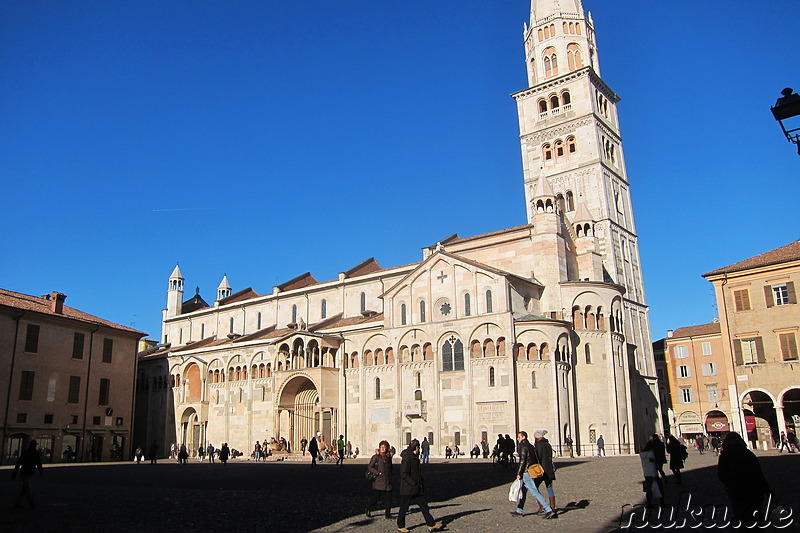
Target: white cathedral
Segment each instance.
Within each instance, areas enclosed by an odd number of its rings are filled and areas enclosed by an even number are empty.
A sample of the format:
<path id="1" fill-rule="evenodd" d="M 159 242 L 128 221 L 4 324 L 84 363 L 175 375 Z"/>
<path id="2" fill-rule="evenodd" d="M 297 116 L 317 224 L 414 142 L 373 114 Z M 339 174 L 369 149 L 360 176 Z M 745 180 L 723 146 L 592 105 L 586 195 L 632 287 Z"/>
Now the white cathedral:
<path id="1" fill-rule="evenodd" d="M 225 276 L 219 286 L 216 301 L 210 306 L 197 294 L 185 300 L 183 275 L 177 266 L 170 277 L 160 346 L 140 354 L 135 439 L 141 443 L 185 443 L 191 451 L 209 442 L 250 452 L 254 442 L 283 436 L 295 446 L 320 431 L 329 438 L 341 435 L 368 453 L 384 438 L 400 448 L 412 438 L 429 437 L 434 455 L 442 455 L 445 444 L 470 447 L 485 438 L 492 445 L 497 435 L 544 428 L 556 450 L 570 434 L 580 454 L 593 454 L 601 434 L 608 453 L 637 452 L 661 420 L 647 312 L 628 181 L 625 168 L 616 105 L 619 98 L 601 79 L 593 22 L 579 0 L 531 0 L 530 25 L 523 28 L 529 88 L 514 94 L 518 109 L 528 224 L 473 237 L 450 236 L 423 250 L 420 263 L 386 268 L 371 258 L 340 273 L 336 280 L 318 282 L 309 272 L 273 288 L 271 294 L 261 295 L 249 288 L 233 293 Z"/>

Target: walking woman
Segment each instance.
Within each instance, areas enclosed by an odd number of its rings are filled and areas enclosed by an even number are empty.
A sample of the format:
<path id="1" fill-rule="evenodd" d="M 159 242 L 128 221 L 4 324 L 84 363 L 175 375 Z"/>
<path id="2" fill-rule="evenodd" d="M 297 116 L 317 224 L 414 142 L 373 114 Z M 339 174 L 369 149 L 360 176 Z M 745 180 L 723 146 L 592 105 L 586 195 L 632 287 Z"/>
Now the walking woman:
<path id="1" fill-rule="evenodd" d="M 669 435 L 667 443 L 666 450 L 670 455 L 669 464 L 679 486 L 681 483 L 681 471 L 684 467 L 684 462 L 688 455 L 686 446 L 681 444 L 673 435 Z"/>
<path id="2" fill-rule="evenodd" d="M 371 494 L 366 507 L 366 516 L 371 517 L 372 510 L 379 500 L 383 500 L 386 519 L 392 519 L 391 508 L 392 487 L 391 483 L 392 469 L 392 457 L 390 453 L 390 444 L 385 439 L 379 443 L 379 451 L 370 460 L 367 468 L 369 472 L 376 476 L 371 486 Z"/>
<path id="3" fill-rule="evenodd" d="M 753 527 L 765 496 L 774 493 L 764 476 L 758 460 L 739 434 L 731 431 L 724 439 L 718 465 L 718 477 L 726 488 L 732 509 L 737 519 L 741 520 L 746 528 Z"/>

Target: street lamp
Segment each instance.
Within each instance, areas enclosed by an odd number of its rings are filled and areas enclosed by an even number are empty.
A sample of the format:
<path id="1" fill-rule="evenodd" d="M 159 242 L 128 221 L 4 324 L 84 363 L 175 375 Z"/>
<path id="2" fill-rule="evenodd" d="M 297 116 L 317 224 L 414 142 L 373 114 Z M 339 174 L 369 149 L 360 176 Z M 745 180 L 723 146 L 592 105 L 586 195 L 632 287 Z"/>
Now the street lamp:
<path id="1" fill-rule="evenodd" d="M 771 107 L 772 114 L 779 123 L 788 141 L 798 145 L 798 155 L 800 155 L 800 125 L 797 120 L 790 124 L 784 124 L 785 120 L 800 116 L 800 95 L 794 93 L 791 88 L 786 88 L 781 92 L 782 97 L 778 99 L 775 105 Z"/>

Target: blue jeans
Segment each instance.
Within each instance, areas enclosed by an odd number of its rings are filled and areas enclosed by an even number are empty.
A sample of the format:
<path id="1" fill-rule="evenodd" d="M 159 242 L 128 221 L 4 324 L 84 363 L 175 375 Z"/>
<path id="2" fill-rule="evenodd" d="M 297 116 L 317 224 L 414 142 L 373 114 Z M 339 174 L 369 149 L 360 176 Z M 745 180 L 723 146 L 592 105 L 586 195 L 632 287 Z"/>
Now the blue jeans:
<path id="1" fill-rule="evenodd" d="M 421 462 L 424 463 L 428 463 L 429 461 L 429 452 L 422 452 L 421 455 Z"/>
<path id="2" fill-rule="evenodd" d="M 544 508 L 545 512 L 552 512 L 552 509 L 537 488 L 533 480 L 526 471 L 523 475 L 522 480 L 525 487 L 536 499 L 540 505 Z M 523 508 L 518 506 L 517 512 L 521 514 L 523 513 Z M 548 489 L 548 494 L 552 489 L 552 483 Z"/>

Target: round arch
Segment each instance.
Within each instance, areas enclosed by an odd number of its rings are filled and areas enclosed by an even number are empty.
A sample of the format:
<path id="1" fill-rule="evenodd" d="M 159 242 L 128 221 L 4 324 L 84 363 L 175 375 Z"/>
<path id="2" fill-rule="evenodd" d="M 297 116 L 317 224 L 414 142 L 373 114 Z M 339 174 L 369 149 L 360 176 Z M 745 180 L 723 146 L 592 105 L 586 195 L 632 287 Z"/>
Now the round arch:
<path id="1" fill-rule="evenodd" d="M 285 436 L 290 443 L 298 443 L 304 438 L 309 439 L 319 431 L 329 436 L 330 428 L 323 427 L 318 416 L 320 399 L 318 387 L 312 378 L 304 372 L 293 376 L 282 385 L 277 394 L 278 402 L 276 412 L 277 417 L 276 424 L 276 429 L 279 436 Z"/>

